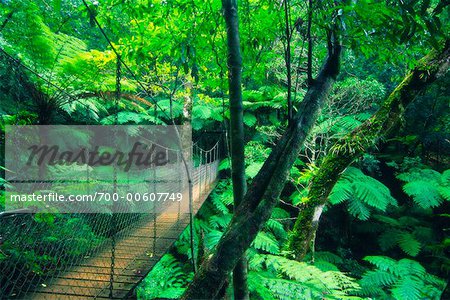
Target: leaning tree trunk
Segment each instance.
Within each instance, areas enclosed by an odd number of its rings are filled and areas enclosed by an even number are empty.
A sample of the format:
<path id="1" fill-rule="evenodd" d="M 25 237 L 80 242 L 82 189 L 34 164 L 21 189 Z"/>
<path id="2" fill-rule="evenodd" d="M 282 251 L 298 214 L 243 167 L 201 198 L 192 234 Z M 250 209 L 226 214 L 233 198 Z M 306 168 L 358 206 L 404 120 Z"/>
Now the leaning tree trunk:
<path id="1" fill-rule="evenodd" d="M 222 1 L 227 30 L 228 58 L 228 75 L 229 87 L 230 109 L 230 143 L 232 184 L 233 188 L 234 206 L 237 207 L 242 201 L 246 192 L 244 145 L 243 109 L 241 83 L 242 67 L 242 59 L 240 49 L 238 11 L 237 0 L 224 0 Z M 235 267 L 233 273 L 233 286 L 235 299 L 249 299 L 249 295 L 247 279 L 247 261 L 244 252 Z"/>
<path id="2" fill-rule="evenodd" d="M 316 231 L 321 213 L 330 193 L 343 171 L 357 158 L 378 141 L 389 135 L 397 125 L 407 105 L 413 101 L 417 95 L 449 69 L 449 40 L 442 51 L 433 50 L 418 63 L 417 67 L 408 73 L 404 79 L 386 99 L 378 112 L 356 129 L 341 139 L 330 149 L 329 153 L 324 159 L 317 174 L 313 177 L 308 196 L 308 202 L 300 211 L 289 240 L 288 248 L 297 260 L 302 260 L 307 252 L 311 241 Z"/>
<path id="3" fill-rule="evenodd" d="M 215 251 L 208 259 L 204 261 L 182 298 L 187 299 L 211 299 L 215 298 L 228 275 L 234 268 L 270 216 L 273 209 L 277 203 L 287 178 L 289 171 L 299 154 L 307 135 L 312 128 L 317 118 L 319 110 L 323 105 L 339 71 L 341 48 L 336 38 L 330 47 L 326 61 L 314 83 L 308 91 L 299 107 L 299 111 L 293 119 L 292 126 L 289 126 L 254 179 L 242 202 L 237 208 L 229 225 L 219 242 Z"/>

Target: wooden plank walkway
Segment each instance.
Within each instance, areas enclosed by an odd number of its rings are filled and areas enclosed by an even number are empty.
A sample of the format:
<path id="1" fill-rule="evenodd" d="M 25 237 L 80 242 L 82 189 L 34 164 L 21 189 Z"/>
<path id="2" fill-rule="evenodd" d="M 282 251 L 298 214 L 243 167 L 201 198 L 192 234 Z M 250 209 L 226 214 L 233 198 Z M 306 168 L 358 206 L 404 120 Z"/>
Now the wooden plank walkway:
<path id="1" fill-rule="evenodd" d="M 178 238 L 181 233 L 189 224 L 189 213 L 181 213 L 165 212 L 159 215 L 151 215 L 137 226 L 124 229 L 116 235 L 114 280 L 111 298 L 110 291 L 111 257 L 111 243 L 107 243 L 91 256 L 82 258 L 68 269 L 56 271 L 55 275 L 41 283 L 38 287 L 23 294 L 23 299 L 117 299 L 125 299 L 132 295 L 134 289 L 144 278 Z M 193 191 L 193 211 L 195 215 L 214 187 L 214 181 L 209 184 L 195 184 Z M 190 199 L 186 193 L 186 199 Z"/>

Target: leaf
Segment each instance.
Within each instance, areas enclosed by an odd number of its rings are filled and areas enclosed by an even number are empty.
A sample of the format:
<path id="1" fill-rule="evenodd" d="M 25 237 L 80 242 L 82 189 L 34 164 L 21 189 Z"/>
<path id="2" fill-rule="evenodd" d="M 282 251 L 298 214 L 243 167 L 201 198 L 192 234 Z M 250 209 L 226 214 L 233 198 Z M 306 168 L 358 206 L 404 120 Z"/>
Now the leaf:
<path id="1" fill-rule="evenodd" d="M 229 170 L 231 168 L 230 163 L 230 159 L 228 158 L 226 158 L 222 160 L 219 165 L 219 171 L 225 170 Z"/>
<path id="2" fill-rule="evenodd" d="M 421 299 L 421 294 L 420 289 L 422 285 L 420 282 L 410 277 L 405 277 L 398 282 L 392 290 L 392 294 L 396 300 L 414 300 Z"/>
<path id="3" fill-rule="evenodd" d="M 412 181 L 404 185 L 403 189 L 405 193 L 413 198 L 414 202 L 423 208 L 431 208 L 439 206 L 443 202 L 438 191 L 436 184 L 427 180 L 415 180 L 417 181 Z"/>
<path id="4" fill-rule="evenodd" d="M 257 120 L 257 119 L 253 114 L 246 112 L 243 116 L 243 120 L 244 124 L 250 127 L 252 127 L 256 124 Z"/>
<path id="5" fill-rule="evenodd" d="M 210 118 L 212 114 L 212 109 L 209 107 L 207 106 L 197 105 L 193 107 L 192 114 L 193 118 L 197 118 L 205 120 L 211 119 Z"/>
<path id="6" fill-rule="evenodd" d="M 385 256 L 368 256 L 364 257 L 364 260 L 369 262 L 374 265 L 381 270 L 386 271 L 390 270 L 394 270 L 396 268 L 397 262 L 393 259 L 389 257 Z"/>
<path id="7" fill-rule="evenodd" d="M 278 254 L 279 252 L 279 246 L 277 240 L 270 234 L 263 231 L 259 232 L 252 244 L 253 247 L 257 249 L 265 251 L 272 254 Z"/>
<path id="8" fill-rule="evenodd" d="M 248 178 L 250 178 L 250 179 L 255 177 L 263 165 L 265 163 L 261 162 L 254 162 L 247 166 L 245 172 Z"/>
<path id="9" fill-rule="evenodd" d="M 356 217 L 361 220 L 365 220 L 369 219 L 370 215 L 371 214 L 369 209 L 366 204 L 353 198 L 351 198 L 351 199 L 348 203 L 348 207 L 349 213 L 355 217 Z"/>
<path id="10" fill-rule="evenodd" d="M 417 256 L 420 251 L 421 247 L 421 243 L 414 237 L 414 235 L 408 232 L 404 232 L 400 234 L 399 234 L 397 238 L 398 238 L 398 243 L 401 249 L 407 254 L 411 256 Z"/>

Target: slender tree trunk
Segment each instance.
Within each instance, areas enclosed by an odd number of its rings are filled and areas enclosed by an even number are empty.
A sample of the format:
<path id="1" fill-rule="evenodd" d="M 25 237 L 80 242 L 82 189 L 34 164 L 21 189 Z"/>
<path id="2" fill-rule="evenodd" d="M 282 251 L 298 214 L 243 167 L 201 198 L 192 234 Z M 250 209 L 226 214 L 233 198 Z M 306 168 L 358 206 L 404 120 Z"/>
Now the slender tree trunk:
<path id="1" fill-rule="evenodd" d="M 228 275 L 233 269 L 270 216 L 273 209 L 278 202 L 279 197 L 284 187 L 289 171 L 299 154 L 307 135 L 312 128 L 317 118 L 319 110 L 323 105 L 339 71 L 341 46 L 335 41 L 327 59 L 312 87 L 308 91 L 299 107 L 299 111 L 293 119 L 293 123 L 288 128 L 272 151 L 250 186 L 242 202 L 237 208 L 227 229 L 220 240 L 214 253 L 203 263 L 184 295 L 181 299 L 214 299 Z"/>
<path id="2" fill-rule="evenodd" d="M 305 207 L 300 211 L 292 232 L 288 246 L 297 260 L 302 260 L 306 254 L 311 241 L 317 229 L 320 216 L 330 193 L 340 176 L 350 164 L 378 141 L 389 135 L 397 125 L 407 105 L 413 101 L 416 96 L 445 72 L 449 66 L 449 43 L 448 40 L 444 48 L 441 52 L 434 50 L 420 61 L 417 67 L 408 73 L 404 79 L 386 99 L 377 113 L 364 123 L 339 141 L 331 148 L 329 153 L 324 159 L 317 174 L 313 178 L 308 195 L 308 201 Z"/>
<path id="3" fill-rule="evenodd" d="M 181 130 L 181 140 L 182 144 L 183 154 L 185 158 L 189 158 L 189 163 L 192 167 L 192 129 L 191 125 L 192 119 L 193 97 L 192 93 L 193 89 L 192 79 L 189 75 L 184 84 L 185 94 L 183 104 L 183 113 L 182 111 L 183 118 Z"/>
<path id="4" fill-rule="evenodd" d="M 291 66 L 291 33 L 289 13 L 289 9 L 290 9 L 289 5 L 288 0 L 284 0 L 285 20 L 285 35 L 286 39 L 285 60 L 287 80 L 287 89 L 288 119 L 288 124 L 291 125 L 292 121 L 293 112 L 292 107 L 292 89 Z"/>
<path id="5" fill-rule="evenodd" d="M 232 184 L 233 188 L 234 206 L 237 208 L 242 201 L 246 192 L 244 144 L 243 109 L 241 86 L 242 60 L 240 49 L 238 7 L 237 0 L 224 0 L 222 1 L 227 30 L 228 58 L 228 73 L 230 106 L 230 143 Z M 247 279 L 247 261 L 244 253 L 236 265 L 233 272 L 233 278 L 234 298 L 238 300 L 243 299 L 249 299 L 249 295 Z"/>
<path id="6" fill-rule="evenodd" d="M 308 11 L 307 32 L 308 49 L 307 54 L 307 81 L 308 87 L 312 85 L 313 81 L 312 72 L 312 53 L 313 49 L 311 33 L 312 17 L 312 0 L 308 0 Z"/>

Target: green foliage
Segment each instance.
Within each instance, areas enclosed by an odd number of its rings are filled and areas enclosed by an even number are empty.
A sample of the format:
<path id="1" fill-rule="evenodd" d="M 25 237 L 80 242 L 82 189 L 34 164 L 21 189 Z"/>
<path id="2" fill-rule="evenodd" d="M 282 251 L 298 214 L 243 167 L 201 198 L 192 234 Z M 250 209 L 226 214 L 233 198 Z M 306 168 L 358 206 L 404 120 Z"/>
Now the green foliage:
<path id="1" fill-rule="evenodd" d="M 290 173 L 291 179 L 280 199 L 288 199 L 276 208 L 248 251 L 250 262 L 249 284 L 253 299 L 358 299 L 357 294 L 377 299 L 437 299 L 444 283 L 430 274 L 416 261 L 377 256 L 366 259 L 377 268 L 367 272 L 359 284 L 355 281 L 361 270 L 358 259 L 375 249 L 396 258 L 403 253 L 423 260 L 424 266 L 431 259 L 436 272 L 447 263 L 448 239 L 430 223 L 431 212 L 450 199 L 450 171 L 438 172 L 411 161 L 402 162 L 396 175 L 403 183 L 403 190 L 413 201 L 395 200 L 384 184 L 368 175 L 379 174 L 375 158 L 366 158 L 365 173 L 354 167 L 347 168 L 329 198 L 332 204 L 345 203 L 348 213 L 357 219 L 331 228 L 326 222 L 318 232 L 317 248 L 334 252 L 314 251 L 310 258 L 313 264 L 286 259 L 282 250 L 298 208 L 304 207 L 310 181 L 316 173 L 321 156 L 329 151 L 335 140 L 356 128 L 371 117 L 382 99 L 405 69 L 414 65 L 417 57 L 449 36 L 448 13 L 443 1 L 385 1 L 359 0 L 339 3 L 332 1 L 314 1 L 312 21 L 313 75 L 317 74 L 322 60 L 327 54 L 326 47 L 327 36 L 335 24 L 345 36 L 341 40 L 345 49 L 342 70 L 304 150 Z M 116 123 L 121 124 L 166 124 L 170 110 L 177 124 L 184 122 L 183 110 L 188 98 L 193 102 L 190 121 L 194 131 L 217 131 L 228 118 L 226 29 L 223 25 L 220 1 L 179 1 L 115 0 L 93 1 L 90 6 L 123 59 L 150 93 L 148 97 L 127 69 L 122 68 L 121 90 L 123 95 L 115 108 L 116 72 L 116 56 L 78 1 L 42 0 L 30 1 L 10 0 L 1 2 L 0 23 L 0 46 L 40 75 L 61 87 L 63 92 L 8 60 L 0 59 L 0 128 L 3 133 L 5 124 L 36 124 L 42 114 L 30 105 L 35 100 L 29 90 L 36 89 L 43 98 L 56 103 L 51 112 L 65 124 L 112 124 Z M 250 1 L 240 3 L 240 27 L 243 62 L 242 86 L 244 107 L 246 174 L 249 181 L 255 177 L 284 130 L 287 104 L 284 13 L 277 1 Z M 18 246 L 7 240 L 1 247 L 0 262 L 14 260 L 41 276 L 54 265 L 59 266 L 101 244 L 105 237 L 97 234 L 88 219 L 49 215 L 36 217 L 33 222 L 38 223 L 40 243 L 35 245 L 26 233 L 22 237 L 30 248 L 19 258 Z M 179 298 L 192 276 L 190 268 L 190 232 L 185 229 L 169 254 L 164 256 L 138 290 L 139 299 Z M 194 249 L 196 253 L 205 252 L 203 259 L 213 251 L 232 218 L 233 196 L 230 179 L 221 180 L 194 222 Z M 447 141 L 447 91 L 441 82 L 422 108 L 413 104 L 408 109 L 414 116 L 406 125 L 416 130 L 419 118 L 426 129 L 390 139 L 410 147 L 420 141 L 424 146 L 433 134 L 435 141 Z M 294 112 L 310 87 L 305 84 L 306 41 L 308 9 L 301 2 L 289 1 L 291 22 L 297 24 L 291 33 Z M 330 233 L 344 240 L 339 230 L 346 227 L 350 233 L 368 227 L 364 241 L 372 242 L 354 248 L 320 240 L 321 236 Z M 63 248 L 67 256 L 59 260 L 45 252 L 46 248 Z M 54 168 L 52 172 L 73 176 L 78 169 Z M 219 165 L 223 175 L 229 174 L 230 162 L 226 159 Z M 160 108 L 155 113 L 152 100 L 157 101 Z M 68 188 L 75 190 L 81 188 L 71 184 Z M 64 92 L 76 98 L 73 102 Z M 0 178 L 0 184 L 6 185 L 5 179 Z M 432 152 L 430 158 L 440 155 Z"/>
<path id="2" fill-rule="evenodd" d="M 148 277 L 144 280 L 144 284 L 139 287 L 137 291 L 137 296 L 141 299 L 168 298 L 171 299 L 179 299 L 185 289 L 187 280 L 191 278 L 193 274 L 191 273 L 186 274 L 181 265 L 172 255 L 168 254 L 163 256 L 159 262 L 154 266 Z"/>
<path id="3" fill-rule="evenodd" d="M 258 234 L 253 242 L 252 246 L 256 249 L 261 250 L 268 253 L 274 254 L 278 254 L 279 252 L 279 246 L 277 241 L 272 234 L 261 231 Z"/>
<path id="4" fill-rule="evenodd" d="M 411 256 L 417 256 L 425 245 L 429 244 L 434 240 L 433 233 L 429 224 L 422 222 L 418 219 L 411 216 L 403 216 L 396 218 L 380 215 L 375 215 L 373 218 L 383 225 L 384 230 L 380 235 L 378 239 L 381 248 L 384 252 L 397 246 L 405 253 Z"/>
<path id="5" fill-rule="evenodd" d="M 353 167 L 349 167 L 337 182 L 330 195 L 329 199 L 332 204 L 337 204 L 347 202 L 349 213 L 353 216 L 358 218 L 361 220 L 368 220 L 373 209 L 385 212 L 389 205 L 396 206 L 397 202 L 390 194 L 389 189 L 380 182 L 373 178 L 364 174 L 363 172 L 358 169 Z"/>
<path id="6" fill-rule="evenodd" d="M 249 289 L 256 295 L 262 299 L 303 299 L 312 299 L 321 298 L 324 294 L 329 299 L 360 299 L 358 296 L 354 296 L 359 287 L 355 279 L 349 277 L 340 271 L 334 266 L 334 270 L 328 270 L 324 271 L 314 265 L 287 259 L 281 256 L 254 254 L 249 263 L 252 270 L 249 274 Z"/>
<path id="7" fill-rule="evenodd" d="M 419 167 L 415 167 L 408 170 L 407 172 L 402 172 L 396 176 L 405 183 L 403 190 L 407 195 L 411 197 L 416 204 L 425 209 L 439 206 L 444 200 L 449 201 L 450 189 L 450 170 L 447 170 L 442 174 L 434 170 Z"/>
<path id="8" fill-rule="evenodd" d="M 362 290 L 359 293 L 364 296 L 370 296 L 382 299 L 389 299 L 388 295 L 395 299 L 402 300 L 435 299 L 439 299 L 445 286 L 444 281 L 426 272 L 425 268 L 418 262 L 408 259 L 395 260 L 391 258 L 382 256 L 369 256 L 364 259 L 376 267 L 374 270 L 367 271 L 363 276 L 360 282 Z"/>

